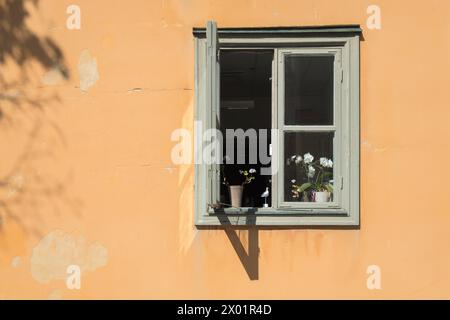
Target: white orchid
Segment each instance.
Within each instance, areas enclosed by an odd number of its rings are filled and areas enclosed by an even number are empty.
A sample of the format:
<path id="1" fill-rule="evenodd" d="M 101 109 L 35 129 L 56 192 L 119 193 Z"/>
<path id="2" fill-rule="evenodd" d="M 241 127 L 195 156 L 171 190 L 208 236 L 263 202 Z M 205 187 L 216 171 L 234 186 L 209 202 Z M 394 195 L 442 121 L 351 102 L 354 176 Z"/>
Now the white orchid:
<path id="1" fill-rule="evenodd" d="M 304 191 L 307 200 L 309 192 L 327 192 L 331 194 L 333 193 L 333 184 L 332 180 L 328 182 L 328 175 L 333 172 L 327 172 L 333 170 L 326 170 L 326 168 L 333 168 L 333 161 L 325 157 L 320 157 L 318 161 L 314 161 L 314 157 L 310 152 L 303 154 L 303 158 L 300 156 L 294 156 L 290 157 L 290 161 L 295 161 L 298 165 L 298 163 L 302 162 L 302 168 L 306 176 L 307 180 L 306 182 L 297 184 L 295 179 L 291 179 L 292 187 L 293 198 L 299 198 Z M 297 159 L 299 160 L 297 163 Z"/>
<path id="2" fill-rule="evenodd" d="M 333 166 L 333 161 L 330 159 L 328 159 L 324 157 L 320 158 L 320 165 L 326 168 L 332 168 Z"/>
<path id="3" fill-rule="evenodd" d="M 308 172 L 307 174 L 309 178 L 313 178 L 316 170 L 315 169 L 312 165 L 309 165 L 308 168 Z"/>
<path id="4" fill-rule="evenodd" d="M 252 167 L 249 171 L 249 173 L 256 173 L 256 170 L 253 168 Z"/>
<path id="5" fill-rule="evenodd" d="M 304 160 L 305 164 L 308 164 L 313 162 L 314 158 L 310 153 L 306 153 L 305 155 L 304 153 Z"/>

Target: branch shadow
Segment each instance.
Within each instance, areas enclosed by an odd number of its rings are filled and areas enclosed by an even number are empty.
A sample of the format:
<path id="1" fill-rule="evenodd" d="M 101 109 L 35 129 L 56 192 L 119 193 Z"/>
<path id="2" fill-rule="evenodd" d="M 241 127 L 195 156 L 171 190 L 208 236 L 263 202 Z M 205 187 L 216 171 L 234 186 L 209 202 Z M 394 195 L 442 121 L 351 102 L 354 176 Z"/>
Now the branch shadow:
<path id="1" fill-rule="evenodd" d="M 33 234 L 40 235 L 37 225 L 43 220 L 39 209 L 50 204 L 56 215 L 60 215 L 61 206 L 69 206 L 79 217 L 79 204 L 66 193 L 66 185 L 73 179 L 70 172 L 65 176 L 60 175 L 53 179 L 42 173 L 42 161 L 52 161 L 51 164 L 56 164 L 58 160 L 56 154 L 58 148 L 67 146 L 63 131 L 45 112 L 55 102 L 60 102 L 59 96 L 52 90 L 43 90 L 35 75 L 38 67 L 45 72 L 53 70 L 59 73 L 63 82 L 70 77 L 62 49 L 49 36 L 36 33 L 28 26 L 27 21 L 39 8 L 39 0 L 0 0 L 0 69 L 0 128 L 4 134 L 13 130 L 13 136 L 26 139 L 18 152 L 3 147 L 2 154 L 14 161 L 0 172 L 0 218 L 4 217 L 14 221 Z M 26 212 L 33 212 L 28 217 Z M 0 220 L 0 231 L 3 226 Z M 25 221 L 31 219 L 31 224 Z"/>
<path id="2" fill-rule="evenodd" d="M 33 95 L 24 90 L 24 86 L 29 85 L 33 74 L 31 62 L 37 63 L 46 70 L 54 69 L 58 71 L 64 79 L 68 79 L 70 75 L 61 49 L 49 36 L 43 35 L 39 35 L 28 27 L 27 20 L 31 15 L 30 10 L 38 10 L 39 0 L 0 0 L 0 65 L 14 64 L 19 68 L 18 74 L 14 79 L 10 79 L 0 72 L 0 121 L 8 116 L 5 106 L 6 102 L 12 104 L 18 109 L 24 111 L 24 104 L 30 105 L 40 108 L 45 104 L 53 100 L 58 100 L 57 96 L 44 97 L 37 95 Z"/>

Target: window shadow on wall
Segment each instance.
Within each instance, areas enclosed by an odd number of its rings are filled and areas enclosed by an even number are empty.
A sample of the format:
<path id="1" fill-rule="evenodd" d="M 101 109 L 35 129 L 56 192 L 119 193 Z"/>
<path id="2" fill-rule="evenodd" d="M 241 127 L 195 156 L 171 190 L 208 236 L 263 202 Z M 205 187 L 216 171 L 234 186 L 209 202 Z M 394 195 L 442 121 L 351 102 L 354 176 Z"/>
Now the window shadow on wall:
<path id="1" fill-rule="evenodd" d="M 219 214 L 217 216 L 221 224 L 220 226 L 197 226 L 198 230 L 216 229 L 223 230 L 227 236 L 250 280 L 259 280 L 259 255 L 260 251 L 259 246 L 259 233 L 260 227 L 256 226 L 256 216 L 250 214 L 245 216 L 246 224 L 237 226 L 232 223 L 226 214 Z M 247 233 L 247 239 L 246 243 L 242 241 L 240 236 L 242 232 Z"/>
<path id="2" fill-rule="evenodd" d="M 248 276 L 250 280 L 259 280 L 259 229 L 254 225 L 256 221 L 254 217 L 251 216 L 246 219 L 249 226 L 244 228 L 240 227 L 232 227 L 229 218 L 225 215 L 219 218 L 225 232 Z M 247 249 L 243 244 L 239 235 L 240 232 L 247 232 Z"/>
<path id="3" fill-rule="evenodd" d="M 260 255 L 259 238 L 260 231 L 268 231 L 299 230 L 311 229 L 320 230 L 359 230 L 359 226 L 257 226 L 255 213 L 242 215 L 242 219 L 246 221 L 241 225 L 236 225 L 229 219 L 229 215 L 225 214 L 218 214 L 217 217 L 222 225 L 218 226 L 197 226 L 198 230 L 215 229 L 224 230 L 224 231 L 238 256 L 250 280 L 259 280 L 259 259 Z M 245 231 L 247 234 L 247 242 L 246 244 L 241 240 L 240 233 Z"/>

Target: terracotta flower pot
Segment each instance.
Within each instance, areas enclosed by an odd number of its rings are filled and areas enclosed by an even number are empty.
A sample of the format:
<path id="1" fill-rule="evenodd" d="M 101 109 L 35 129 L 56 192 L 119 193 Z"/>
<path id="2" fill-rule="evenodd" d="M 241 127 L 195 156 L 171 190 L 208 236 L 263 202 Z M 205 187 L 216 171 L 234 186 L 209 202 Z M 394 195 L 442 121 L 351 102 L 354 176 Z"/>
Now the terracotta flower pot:
<path id="1" fill-rule="evenodd" d="M 229 187 L 230 191 L 231 205 L 234 207 L 241 207 L 242 203 L 243 186 L 241 185 L 232 185 L 230 186 Z"/>

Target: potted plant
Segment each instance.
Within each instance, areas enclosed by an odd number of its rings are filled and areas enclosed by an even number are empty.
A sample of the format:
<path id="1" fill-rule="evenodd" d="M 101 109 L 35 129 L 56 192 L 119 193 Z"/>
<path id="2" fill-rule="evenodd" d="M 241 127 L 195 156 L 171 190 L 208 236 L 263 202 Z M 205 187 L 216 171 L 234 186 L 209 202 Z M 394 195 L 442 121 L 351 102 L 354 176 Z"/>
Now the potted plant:
<path id="1" fill-rule="evenodd" d="M 255 178 L 256 169 L 252 168 L 248 170 L 239 170 L 240 175 L 243 177 L 243 181 L 241 184 L 235 185 L 231 185 L 227 182 L 225 175 L 223 178 L 223 182 L 229 189 L 230 198 L 232 207 L 241 207 L 242 203 L 242 199 L 243 191 L 245 185 L 251 183 Z"/>
<path id="2" fill-rule="evenodd" d="M 329 202 L 333 191 L 332 181 L 328 179 L 334 174 L 332 172 L 333 164 L 332 160 L 322 156 L 319 160 L 314 161 L 314 156 L 307 152 L 303 157 L 299 155 L 295 155 L 290 158 L 289 164 L 293 162 L 297 165 L 301 166 L 304 177 L 303 182 L 299 183 L 294 179 L 291 180 L 293 198 L 300 198 L 305 202 L 311 201 L 318 202 Z"/>

